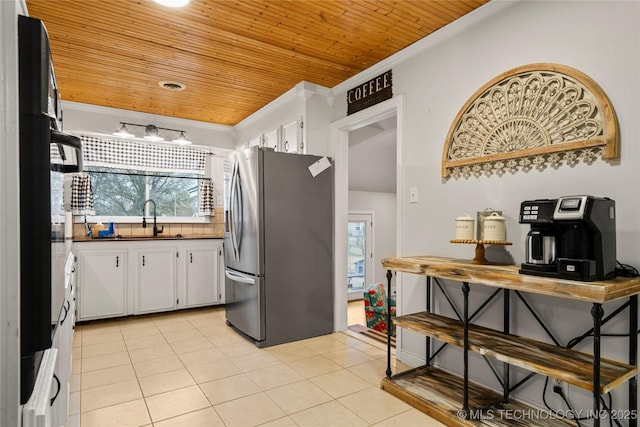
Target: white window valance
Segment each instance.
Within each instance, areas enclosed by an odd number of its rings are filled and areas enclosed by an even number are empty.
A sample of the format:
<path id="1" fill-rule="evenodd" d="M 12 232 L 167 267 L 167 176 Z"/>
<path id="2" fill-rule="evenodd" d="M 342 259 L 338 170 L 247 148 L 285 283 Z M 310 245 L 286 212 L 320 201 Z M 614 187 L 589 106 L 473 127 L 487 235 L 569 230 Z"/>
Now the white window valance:
<path id="1" fill-rule="evenodd" d="M 103 139 L 87 136 L 82 136 L 83 159 L 85 167 L 92 166 L 127 169 L 132 169 L 151 172 L 158 172 L 195 173 L 204 176 L 207 155 L 205 151 L 196 148 L 154 144 L 141 142 Z"/>

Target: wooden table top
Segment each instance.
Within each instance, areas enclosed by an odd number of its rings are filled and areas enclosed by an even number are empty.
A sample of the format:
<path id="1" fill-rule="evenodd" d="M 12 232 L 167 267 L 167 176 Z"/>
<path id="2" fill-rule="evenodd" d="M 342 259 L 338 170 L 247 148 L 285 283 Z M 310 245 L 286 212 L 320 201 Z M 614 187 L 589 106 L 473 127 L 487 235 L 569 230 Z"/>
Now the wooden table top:
<path id="1" fill-rule="evenodd" d="M 618 277 L 610 280 L 587 282 L 519 274 L 519 265 L 492 264 L 482 265 L 474 264 L 469 260 L 430 256 L 411 256 L 398 258 L 384 258 L 381 263 L 385 269 L 452 280 L 521 291 L 587 302 L 603 303 L 630 296 L 640 293 L 640 278 Z"/>

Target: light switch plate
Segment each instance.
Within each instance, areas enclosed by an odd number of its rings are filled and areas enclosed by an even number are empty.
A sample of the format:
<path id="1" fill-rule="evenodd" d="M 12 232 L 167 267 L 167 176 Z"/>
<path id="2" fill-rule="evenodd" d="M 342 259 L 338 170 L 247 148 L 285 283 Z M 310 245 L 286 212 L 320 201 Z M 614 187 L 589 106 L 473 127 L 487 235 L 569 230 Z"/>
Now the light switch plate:
<path id="1" fill-rule="evenodd" d="M 410 190 L 410 203 L 417 203 L 419 200 L 418 191 L 418 187 L 411 187 Z"/>

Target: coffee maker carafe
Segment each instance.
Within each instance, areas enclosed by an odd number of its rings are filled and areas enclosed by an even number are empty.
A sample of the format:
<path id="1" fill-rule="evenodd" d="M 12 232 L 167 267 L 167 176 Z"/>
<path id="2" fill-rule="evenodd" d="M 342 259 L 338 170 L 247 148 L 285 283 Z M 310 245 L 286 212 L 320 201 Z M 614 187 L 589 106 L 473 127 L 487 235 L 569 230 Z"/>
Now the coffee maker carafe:
<path id="1" fill-rule="evenodd" d="M 526 240 L 526 260 L 521 266 L 520 273 L 583 281 L 607 280 L 616 277 L 616 244 L 615 203 L 612 199 L 589 196 L 567 196 L 554 200 L 550 199 L 527 201 L 522 202 L 519 222 L 531 224 L 531 228 Z"/>
<path id="2" fill-rule="evenodd" d="M 557 272 L 556 255 L 558 243 L 556 226 L 553 222 L 553 214 L 555 207 L 556 199 L 542 199 L 540 200 L 525 201 L 521 203 L 520 216 L 519 222 L 531 224 L 531 228 L 526 237 L 525 244 L 525 262 L 521 266 L 521 273 L 540 275 L 553 275 Z"/>

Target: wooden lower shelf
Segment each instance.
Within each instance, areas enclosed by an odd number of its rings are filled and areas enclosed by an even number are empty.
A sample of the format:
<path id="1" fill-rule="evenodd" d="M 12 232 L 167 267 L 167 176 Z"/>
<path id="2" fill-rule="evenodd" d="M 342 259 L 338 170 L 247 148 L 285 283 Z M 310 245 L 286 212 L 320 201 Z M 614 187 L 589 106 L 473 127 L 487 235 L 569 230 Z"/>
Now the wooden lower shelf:
<path id="1" fill-rule="evenodd" d="M 463 382 L 461 378 L 433 367 L 422 367 L 397 374 L 389 378 L 384 378 L 381 383 L 381 388 L 443 423 L 448 426 L 528 426 L 545 427 L 575 425 L 567 420 L 552 418 L 549 412 L 539 410 L 515 401 L 502 402 L 502 396 L 494 391 L 469 383 L 469 406 L 473 419 L 468 420 L 461 417 L 461 409 L 463 405 Z"/>
<path id="2" fill-rule="evenodd" d="M 477 325 L 469 324 L 469 350 L 544 375 L 552 377 L 593 392 L 593 355 L 518 336 L 504 333 Z M 464 330 L 462 322 L 440 315 L 424 312 L 397 317 L 394 321 L 397 326 L 414 330 L 450 344 L 462 347 Z M 600 380 L 601 384 L 600 395 L 609 392 L 637 374 L 637 367 L 608 359 L 600 358 Z"/>

